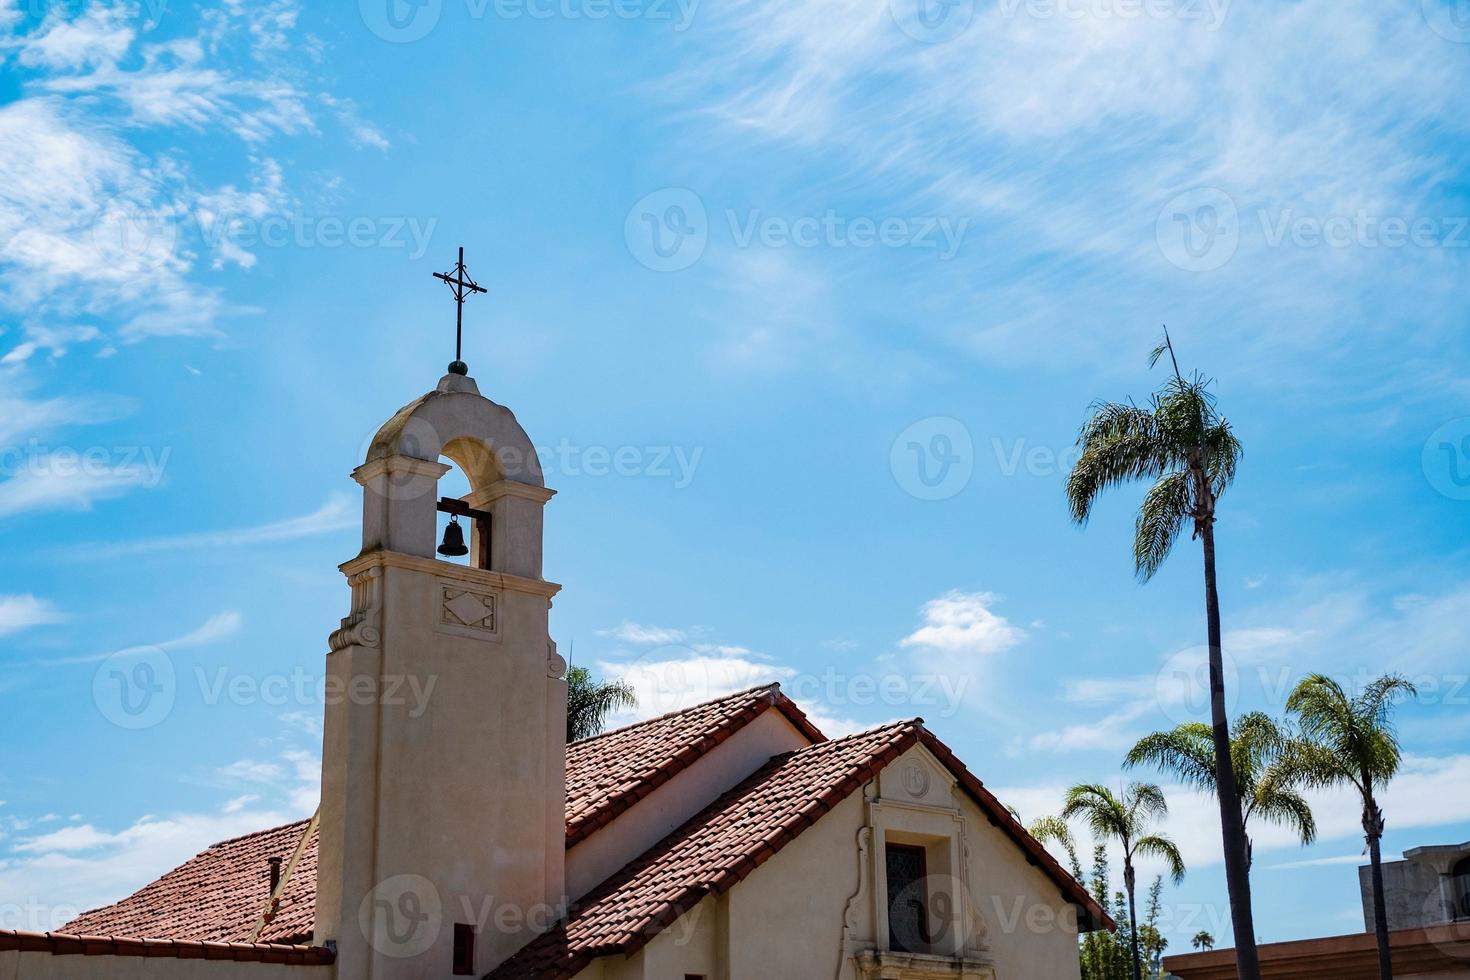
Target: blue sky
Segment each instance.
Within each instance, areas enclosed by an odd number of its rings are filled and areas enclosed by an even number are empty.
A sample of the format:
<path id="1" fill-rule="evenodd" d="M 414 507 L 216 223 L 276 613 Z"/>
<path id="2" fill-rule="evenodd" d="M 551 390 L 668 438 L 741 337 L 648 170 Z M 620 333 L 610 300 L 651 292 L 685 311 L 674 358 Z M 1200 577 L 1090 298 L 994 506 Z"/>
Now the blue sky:
<path id="1" fill-rule="evenodd" d="M 1425 690 L 1401 715 L 1407 766 L 1387 796 L 1388 850 L 1470 838 L 1470 671 L 1462 636 L 1470 605 L 1470 384 L 1466 383 L 1470 18 L 1440 2 L 975 0 L 919 9 L 912 1 L 486 0 L 107 6 L 15 0 L 0 9 L 0 510 L 0 650 L 8 766 L 0 778 L 0 928 L 45 928 L 139 886 L 212 841 L 309 814 L 316 796 L 324 641 L 347 607 L 338 564 L 356 553 L 356 487 L 348 477 L 378 423 L 435 382 L 452 354 L 452 305 L 429 273 L 449 267 L 459 244 L 487 293 L 467 308 L 466 357 L 484 393 L 517 411 L 559 493 L 547 512 L 547 576 L 565 584 L 552 618 L 562 652 L 639 687 L 645 714 L 777 678 L 833 733 L 918 714 L 1027 819 L 1056 811 L 1070 782 L 1121 779 L 1120 756 L 1139 734 L 1202 715 L 1193 682 L 1204 654 L 1199 551 L 1187 541 L 1147 587 L 1131 575 L 1132 490 L 1107 498 L 1085 531 L 1068 523 L 1061 486 L 1076 430 L 1094 398 L 1144 397 L 1160 379 L 1145 357 L 1168 322 L 1185 363 L 1208 373 L 1248 452 L 1219 520 L 1222 598 L 1238 708 L 1279 712 L 1301 673 L 1323 669 L 1351 681 L 1400 669 Z M 1319 799 L 1322 841 L 1307 850 L 1263 829 L 1253 877 L 1263 940 L 1359 931 L 1357 809 L 1343 796 Z M 1191 875 L 1169 895 L 1174 950 L 1201 928 L 1229 936 L 1212 803 L 1175 787 L 1169 795 Z M 108 698 L 107 677 L 121 665 L 168 693 L 141 717 Z"/>

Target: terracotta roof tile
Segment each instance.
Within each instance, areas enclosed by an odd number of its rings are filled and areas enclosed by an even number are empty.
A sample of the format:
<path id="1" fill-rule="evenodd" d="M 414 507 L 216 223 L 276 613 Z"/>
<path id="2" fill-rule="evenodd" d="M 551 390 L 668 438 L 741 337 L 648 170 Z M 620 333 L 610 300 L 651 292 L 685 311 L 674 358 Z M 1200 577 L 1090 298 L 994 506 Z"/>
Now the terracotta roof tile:
<path id="1" fill-rule="evenodd" d="M 270 893 L 267 858 L 276 857 L 289 860 L 310 821 L 302 821 L 217 843 L 119 903 L 82 914 L 64 927 L 65 933 L 218 942 L 247 942 Z M 310 941 L 314 916 L 316 869 L 316 846 L 313 840 L 304 852 L 294 875 L 288 880 L 277 912 L 260 937 L 260 942 L 295 943 Z"/>
<path id="2" fill-rule="evenodd" d="M 909 748 L 921 743 L 949 766 L 958 765 L 953 753 L 916 720 L 897 723 L 780 755 L 584 898 L 565 923 L 530 944 L 487 976 L 486 980 L 563 980 L 574 975 L 598 956 L 633 953 L 709 894 L 726 892 Z M 955 775 L 996 825 L 1022 845 L 1029 858 L 1060 887 L 1066 899 L 1082 906 L 1098 924 L 1111 928 L 1112 922 L 1081 885 L 1063 870 L 966 768 L 959 764 Z"/>
<path id="3" fill-rule="evenodd" d="M 776 707 L 816 744 L 777 757 L 585 898 L 567 924 L 535 941 L 492 975 L 496 977 L 570 976 L 571 965 L 611 952 L 633 951 L 709 893 L 730 888 L 919 740 L 949 766 L 996 826 L 1012 837 L 1038 867 L 1103 927 L 1113 926 L 1106 914 L 920 721 L 900 722 L 829 743 L 774 685 L 745 691 L 568 746 L 567 846 L 604 824 L 766 710 Z M 105 943 L 134 942 L 113 937 L 167 938 L 186 944 L 245 944 L 268 897 L 268 857 L 288 858 L 311 824 L 301 821 L 216 844 L 133 895 L 113 905 L 83 914 L 64 927 L 66 933 L 106 937 Z M 310 942 L 314 918 L 317 842 L 314 831 L 259 942 L 285 944 Z M 75 937 L 57 933 L 57 941 L 75 945 Z"/>
<path id="4" fill-rule="evenodd" d="M 825 738 L 776 684 L 758 687 L 570 744 L 567 762 L 567 844 L 570 848 L 626 810 L 771 707 L 776 707 L 814 743 Z"/>
<path id="5" fill-rule="evenodd" d="M 775 685 L 764 685 L 568 745 L 567 844 L 568 848 L 624 811 L 769 708 L 776 708 L 815 742 L 825 738 Z M 220 942 L 247 942 L 269 894 L 267 857 L 289 858 L 310 823 L 304 820 L 215 844 L 134 894 L 110 906 L 86 912 L 64 926 L 65 932 Z M 313 927 L 318 839 L 313 831 L 296 870 L 288 879 L 279 908 L 260 936 L 262 942 L 309 942 Z"/>

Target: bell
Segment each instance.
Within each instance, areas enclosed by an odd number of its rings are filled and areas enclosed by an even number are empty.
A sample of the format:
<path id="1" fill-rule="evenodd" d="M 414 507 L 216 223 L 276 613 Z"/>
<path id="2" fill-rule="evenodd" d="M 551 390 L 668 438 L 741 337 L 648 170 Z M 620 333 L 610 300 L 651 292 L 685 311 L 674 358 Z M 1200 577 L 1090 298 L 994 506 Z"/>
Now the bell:
<path id="1" fill-rule="evenodd" d="M 437 550 L 438 554 L 448 557 L 460 557 L 468 554 L 469 550 L 465 543 L 463 531 L 458 522 L 457 516 L 453 516 L 446 527 L 442 543 Z"/>

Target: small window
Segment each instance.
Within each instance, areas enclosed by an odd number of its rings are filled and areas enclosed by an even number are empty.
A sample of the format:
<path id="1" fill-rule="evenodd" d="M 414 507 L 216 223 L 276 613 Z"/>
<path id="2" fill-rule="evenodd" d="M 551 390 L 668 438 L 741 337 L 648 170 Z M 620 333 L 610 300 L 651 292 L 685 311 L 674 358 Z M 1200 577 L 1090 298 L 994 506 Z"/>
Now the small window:
<path id="1" fill-rule="evenodd" d="M 1452 896 L 1455 906 L 1453 913 L 1454 919 L 1470 919 L 1470 858 L 1465 858 L 1456 865 L 1452 872 Z"/>
<path id="2" fill-rule="evenodd" d="M 455 923 L 453 933 L 453 975 L 471 975 L 475 974 L 474 963 L 474 943 L 475 937 L 472 925 L 461 923 Z"/>
<path id="3" fill-rule="evenodd" d="M 924 953 L 929 945 L 926 857 L 923 847 L 890 843 L 886 845 L 886 868 L 890 950 L 901 952 Z"/>
<path id="4" fill-rule="evenodd" d="M 699 974 L 684 974 L 684 980 L 706 980 L 705 975 Z"/>

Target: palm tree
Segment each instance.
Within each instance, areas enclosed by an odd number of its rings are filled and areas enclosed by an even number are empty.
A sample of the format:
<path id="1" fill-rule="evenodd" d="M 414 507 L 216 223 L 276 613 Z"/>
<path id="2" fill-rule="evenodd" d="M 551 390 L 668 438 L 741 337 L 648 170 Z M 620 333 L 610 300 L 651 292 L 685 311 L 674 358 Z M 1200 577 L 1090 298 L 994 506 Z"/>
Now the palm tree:
<path id="1" fill-rule="evenodd" d="M 1370 855 L 1380 978 L 1390 980 L 1392 973 L 1380 848 L 1385 822 L 1376 800 L 1376 794 L 1397 772 L 1402 756 L 1390 714 L 1397 695 L 1415 696 L 1418 692 L 1411 682 L 1399 675 L 1385 675 L 1374 680 L 1357 697 L 1350 697 L 1336 681 L 1322 674 L 1312 674 L 1301 681 L 1288 698 L 1287 709 L 1297 715 L 1304 740 L 1300 747 L 1308 761 L 1313 782 L 1319 786 L 1350 785 L 1357 789 L 1362 802 L 1362 823 Z"/>
<path id="2" fill-rule="evenodd" d="M 1209 663 L 1211 727 L 1226 873 L 1240 980 L 1260 980 L 1250 896 L 1249 858 L 1231 751 L 1229 725 L 1225 697 L 1219 597 L 1217 588 L 1214 528 L 1218 498 L 1232 484 L 1243 448 L 1219 411 L 1206 379 L 1197 374 L 1186 380 L 1180 372 L 1168 333 L 1151 355 L 1150 367 L 1168 352 L 1174 373 L 1144 408 L 1131 403 L 1099 403 L 1077 437 L 1081 454 L 1070 475 L 1066 490 L 1073 520 L 1084 525 L 1103 490 L 1141 479 L 1154 479 L 1137 516 L 1134 545 L 1135 572 L 1145 582 L 1158 571 L 1187 522 L 1202 545 Z"/>
<path id="3" fill-rule="evenodd" d="M 1192 937 L 1191 942 L 1192 947 L 1198 951 L 1203 951 L 1212 950 L 1215 945 L 1215 938 L 1207 931 L 1201 930 Z"/>
<path id="4" fill-rule="evenodd" d="M 624 681 L 601 682 L 595 679 L 586 667 L 573 666 L 566 673 L 567 701 L 566 736 L 568 743 L 592 737 L 604 729 L 608 715 L 619 708 L 636 706 L 637 701 L 634 689 Z"/>
<path id="5" fill-rule="evenodd" d="M 1231 755 L 1238 796 L 1243 803 L 1242 824 L 1247 831 L 1252 816 L 1287 827 L 1306 846 L 1316 839 L 1316 825 L 1309 805 L 1296 789 L 1309 780 L 1304 761 L 1293 740 L 1266 713 L 1249 712 L 1236 720 L 1231 734 Z M 1153 733 L 1140 740 L 1126 756 L 1125 768 L 1149 763 L 1175 776 L 1184 784 L 1213 795 L 1216 787 L 1212 729 L 1202 722 L 1184 723 L 1169 731 Z M 1253 855 L 1248 833 L 1246 839 L 1248 862 Z"/>
<path id="6" fill-rule="evenodd" d="M 1133 972 L 1134 980 L 1142 980 L 1135 893 L 1136 875 L 1133 861 L 1136 855 L 1162 859 L 1176 885 L 1182 881 L 1185 871 L 1181 855 L 1176 846 L 1167 836 L 1148 832 L 1151 821 L 1167 816 L 1167 803 L 1161 790 L 1154 784 L 1133 783 L 1119 796 L 1101 784 L 1083 784 L 1072 787 L 1068 792 L 1062 815 L 1063 819 L 1085 818 L 1094 836 L 1099 840 L 1114 839 L 1121 845 L 1124 863 L 1124 883 L 1127 896 Z"/>

